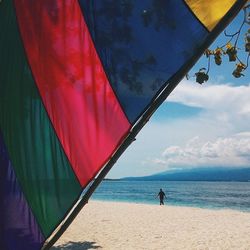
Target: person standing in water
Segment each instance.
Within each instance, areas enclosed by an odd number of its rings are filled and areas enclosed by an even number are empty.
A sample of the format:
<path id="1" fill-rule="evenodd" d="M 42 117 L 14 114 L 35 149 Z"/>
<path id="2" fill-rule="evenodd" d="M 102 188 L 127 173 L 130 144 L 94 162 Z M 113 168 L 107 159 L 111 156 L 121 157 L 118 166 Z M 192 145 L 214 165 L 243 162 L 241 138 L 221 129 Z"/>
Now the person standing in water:
<path id="1" fill-rule="evenodd" d="M 161 188 L 160 191 L 158 194 L 158 196 L 160 200 L 160 205 L 164 205 L 164 198 L 166 198 L 166 196 L 164 192 L 163 192 Z"/>

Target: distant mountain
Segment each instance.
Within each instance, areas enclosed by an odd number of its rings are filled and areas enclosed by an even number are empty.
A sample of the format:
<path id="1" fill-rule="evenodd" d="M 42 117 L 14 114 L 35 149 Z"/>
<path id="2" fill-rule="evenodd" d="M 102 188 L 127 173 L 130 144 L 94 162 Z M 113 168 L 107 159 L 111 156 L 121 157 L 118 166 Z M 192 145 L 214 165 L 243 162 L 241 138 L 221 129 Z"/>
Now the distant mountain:
<path id="1" fill-rule="evenodd" d="M 214 167 L 212 168 L 196 168 L 192 169 L 174 170 L 164 172 L 148 176 L 140 177 L 130 177 L 122 178 L 122 180 L 155 181 L 155 180 L 164 181 L 241 181 L 245 182 L 246 181 L 250 181 L 250 168 L 230 168 Z"/>

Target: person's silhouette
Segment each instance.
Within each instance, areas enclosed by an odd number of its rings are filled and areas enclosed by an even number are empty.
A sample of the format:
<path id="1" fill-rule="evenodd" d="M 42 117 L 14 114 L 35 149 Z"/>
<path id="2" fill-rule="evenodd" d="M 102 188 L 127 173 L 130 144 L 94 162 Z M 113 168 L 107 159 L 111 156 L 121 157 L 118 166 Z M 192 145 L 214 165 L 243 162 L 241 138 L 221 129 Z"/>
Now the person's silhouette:
<path id="1" fill-rule="evenodd" d="M 163 192 L 161 188 L 160 191 L 158 194 L 158 196 L 160 200 L 160 205 L 164 205 L 164 199 L 166 196 L 164 192 Z"/>

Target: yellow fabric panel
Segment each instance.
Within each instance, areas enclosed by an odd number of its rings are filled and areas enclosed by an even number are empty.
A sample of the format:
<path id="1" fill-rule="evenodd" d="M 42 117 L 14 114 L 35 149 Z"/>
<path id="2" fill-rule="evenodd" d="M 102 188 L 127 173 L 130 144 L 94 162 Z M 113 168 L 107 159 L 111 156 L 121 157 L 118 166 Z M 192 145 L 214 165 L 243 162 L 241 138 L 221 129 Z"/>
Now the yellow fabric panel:
<path id="1" fill-rule="evenodd" d="M 225 14 L 226 14 L 236 1 L 237 0 L 185 0 L 186 3 L 201 22 L 205 25 L 210 32 Z"/>

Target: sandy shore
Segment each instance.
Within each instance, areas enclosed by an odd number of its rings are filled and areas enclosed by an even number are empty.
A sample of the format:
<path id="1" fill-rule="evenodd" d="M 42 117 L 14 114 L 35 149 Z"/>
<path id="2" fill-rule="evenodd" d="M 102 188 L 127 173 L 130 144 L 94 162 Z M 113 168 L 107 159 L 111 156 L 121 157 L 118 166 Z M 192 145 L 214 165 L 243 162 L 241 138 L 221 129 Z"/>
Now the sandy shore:
<path id="1" fill-rule="evenodd" d="M 173 250 L 182 249 L 205 249 L 218 250 L 225 249 L 250 250 L 250 213 L 230 210 L 214 210 L 184 207 L 164 206 L 137 204 L 93 201 L 90 201 L 82 211 L 57 243 L 53 249 L 70 249 L 74 250 L 95 249 L 107 249 L 128 250 L 147 249 L 158 250 L 169 249 Z"/>

